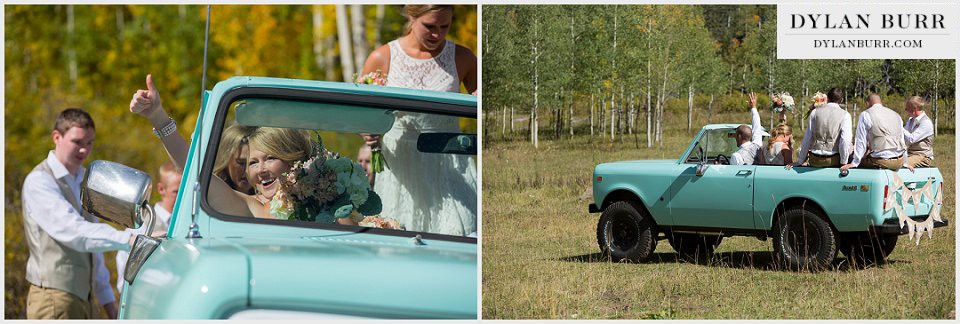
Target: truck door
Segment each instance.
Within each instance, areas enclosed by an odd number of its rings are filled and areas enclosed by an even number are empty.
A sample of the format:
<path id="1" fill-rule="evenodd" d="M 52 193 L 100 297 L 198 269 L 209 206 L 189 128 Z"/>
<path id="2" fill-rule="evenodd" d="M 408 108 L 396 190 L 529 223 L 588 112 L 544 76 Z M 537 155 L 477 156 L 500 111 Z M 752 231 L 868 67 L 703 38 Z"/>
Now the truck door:
<path id="1" fill-rule="evenodd" d="M 754 176 L 757 166 L 753 165 L 708 165 L 704 173 L 700 177 L 696 175 L 697 164 L 683 164 L 691 167 L 683 169 L 673 186 L 673 193 L 668 205 L 675 226 L 733 228 L 754 229 L 753 209 L 754 189 Z"/>

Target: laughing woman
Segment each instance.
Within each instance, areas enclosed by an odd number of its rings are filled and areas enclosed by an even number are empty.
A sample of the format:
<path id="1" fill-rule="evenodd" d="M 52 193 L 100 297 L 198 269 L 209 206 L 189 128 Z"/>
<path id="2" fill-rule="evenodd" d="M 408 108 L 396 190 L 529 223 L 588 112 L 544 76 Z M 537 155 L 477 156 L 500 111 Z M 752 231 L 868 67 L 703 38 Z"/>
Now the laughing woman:
<path id="1" fill-rule="evenodd" d="M 260 127 L 252 131 L 247 137 L 248 156 L 244 159 L 246 164 L 244 172 L 253 190 L 253 195 L 235 190 L 223 179 L 215 176 L 211 178 L 207 196 L 211 206 L 218 211 L 230 215 L 264 218 L 275 218 L 270 212 L 270 202 L 278 190 L 279 184 L 277 180 L 280 175 L 289 170 L 294 162 L 304 160 L 312 151 L 312 146 L 308 137 L 304 132 L 282 128 Z M 138 90 L 131 101 L 130 111 L 148 118 L 159 136 L 171 159 L 178 168 L 183 169 L 187 159 L 188 146 L 185 140 L 175 129 L 175 124 L 162 107 L 159 94 L 153 83 L 152 77 L 148 75 L 146 81 L 148 90 Z M 349 217 L 335 219 L 338 224 L 357 225 Z"/>

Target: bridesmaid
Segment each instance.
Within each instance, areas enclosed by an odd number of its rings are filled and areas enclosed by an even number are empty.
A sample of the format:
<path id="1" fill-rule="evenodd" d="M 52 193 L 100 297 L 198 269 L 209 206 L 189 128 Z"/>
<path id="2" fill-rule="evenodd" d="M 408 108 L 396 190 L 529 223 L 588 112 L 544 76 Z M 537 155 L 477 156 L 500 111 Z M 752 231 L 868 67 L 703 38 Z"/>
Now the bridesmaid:
<path id="1" fill-rule="evenodd" d="M 453 16 L 453 5 L 405 5 L 403 11 L 408 20 L 400 38 L 378 48 L 369 55 L 365 62 L 363 70 L 364 75 L 379 70 L 388 76 L 387 86 L 439 91 L 460 92 L 460 83 L 462 83 L 468 93 L 475 93 L 477 88 L 477 58 L 469 49 L 445 39 L 451 25 Z M 448 57 L 453 55 L 453 61 Z"/>
<path id="2" fill-rule="evenodd" d="M 444 132 L 461 132 L 457 118 L 445 116 L 417 113 L 395 112 L 396 122 L 385 135 L 361 134 L 368 146 L 381 151 L 387 163 L 387 168 L 375 175 L 375 191 L 382 197 L 383 207 L 382 215 L 397 219 L 407 230 L 475 237 L 477 229 L 477 204 L 476 169 L 473 157 L 444 154 L 422 154 L 417 151 L 416 142 L 419 133 Z M 386 86 L 460 93 L 461 83 L 468 93 L 477 94 L 477 58 L 470 50 L 445 39 L 453 19 L 453 5 L 405 5 L 403 11 L 408 20 L 402 36 L 377 49 L 369 55 L 364 65 L 363 74 L 379 71 L 386 75 Z"/>

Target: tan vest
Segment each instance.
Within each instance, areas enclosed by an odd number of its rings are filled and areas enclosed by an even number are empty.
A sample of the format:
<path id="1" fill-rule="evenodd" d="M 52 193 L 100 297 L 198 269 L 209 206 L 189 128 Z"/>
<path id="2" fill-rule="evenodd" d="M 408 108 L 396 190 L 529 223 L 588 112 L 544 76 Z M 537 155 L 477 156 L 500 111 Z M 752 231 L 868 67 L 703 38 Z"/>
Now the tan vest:
<path id="1" fill-rule="evenodd" d="M 927 137 L 919 141 L 912 143 L 908 148 L 908 154 L 913 155 L 923 155 L 933 159 L 934 155 L 932 142 L 933 140 L 933 136 L 927 136 Z M 925 115 L 923 115 L 920 120 L 915 118 L 910 126 L 910 130 L 911 132 L 915 131 L 917 127 L 919 127 L 922 118 L 930 118 Z"/>
<path id="2" fill-rule="evenodd" d="M 760 150 L 760 147 L 755 143 L 749 141 L 748 145 L 739 149 L 734 153 L 739 153 L 741 157 L 741 161 L 746 165 L 752 165 L 756 164 L 757 157 Z"/>
<path id="3" fill-rule="evenodd" d="M 812 134 L 813 135 L 811 149 L 816 150 L 839 152 L 838 137 L 839 139 L 841 125 L 844 116 L 849 113 L 835 105 L 828 104 L 817 108 L 811 120 Z"/>
<path id="4" fill-rule="evenodd" d="M 900 115 L 888 108 L 881 106 L 867 109 L 864 113 L 868 113 L 871 119 L 871 126 L 868 132 L 869 136 L 868 140 L 869 146 L 872 151 L 894 150 L 903 150 L 907 147 L 904 142 L 902 122 Z"/>
<path id="5" fill-rule="evenodd" d="M 84 300 L 88 300 L 93 284 L 93 254 L 76 251 L 55 240 L 36 223 L 33 218 L 28 216 L 25 207 L 23 213 L 23 220 L 29 253 L 26 272 L 26 280 L 32 284 L 41 287 L 62 290 L 72 294 Z M 83 214 L 85 219 L 91 221 L 93 216 L 83 213 L 78 200 L 64 179 L 55 179 L 62 194 L 75 209 Z M 41 172 L 53 178 L 53 173 L 45 159 L 31 172 Z M 26 206 L 25 201 L 22 206 Z"/>

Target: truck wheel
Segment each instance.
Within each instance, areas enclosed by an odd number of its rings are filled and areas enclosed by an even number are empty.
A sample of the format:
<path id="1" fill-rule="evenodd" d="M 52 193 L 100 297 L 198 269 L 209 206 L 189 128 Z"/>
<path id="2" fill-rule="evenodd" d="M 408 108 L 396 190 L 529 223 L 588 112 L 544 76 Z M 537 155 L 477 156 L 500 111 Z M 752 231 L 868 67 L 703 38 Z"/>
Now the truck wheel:
<path id="1" fill-rule="evenodd" d="M 722 240 L 722 236 L 706 235 L 679 233 L 668 235 L 668 239 L 674 250 L 684 256 L 694 258 L 710 256 Z"/>
<path id="2" fill-rule="evenodd" d="M 656 234 L 651 217 L 644 212 L 640 212 L 631 203 L 624 201 L 618 201 L 607 207 L 600 218 L 597 229 L 597 238 L 602 253 L 616 262 L 623 260 L 634 262 L 643 262 L 653 255 L 657 243 Z"/>
<path id="3" fill-rule="evenodd" d="M 843 242 L 840 247 L 841 251 L 848 259 L 851 263 L 859 265 L 869 265 L 882 264 L 893 251 L 895 249 L 898 239 L 898 235 L 872 235 L 868 233 L 851 234 L 844 238 Z"/>
<path id="4" fill-rule="evenodd" d="M 778 219 L 773 237 L 774 255 L 778 263 L 790 269 L 817 271 L 825 269 L 831 264 L 837 253 L 837 236 L 828 222 L 815 211 L 801 207 L 795 207 L 785 211 Z"/>

